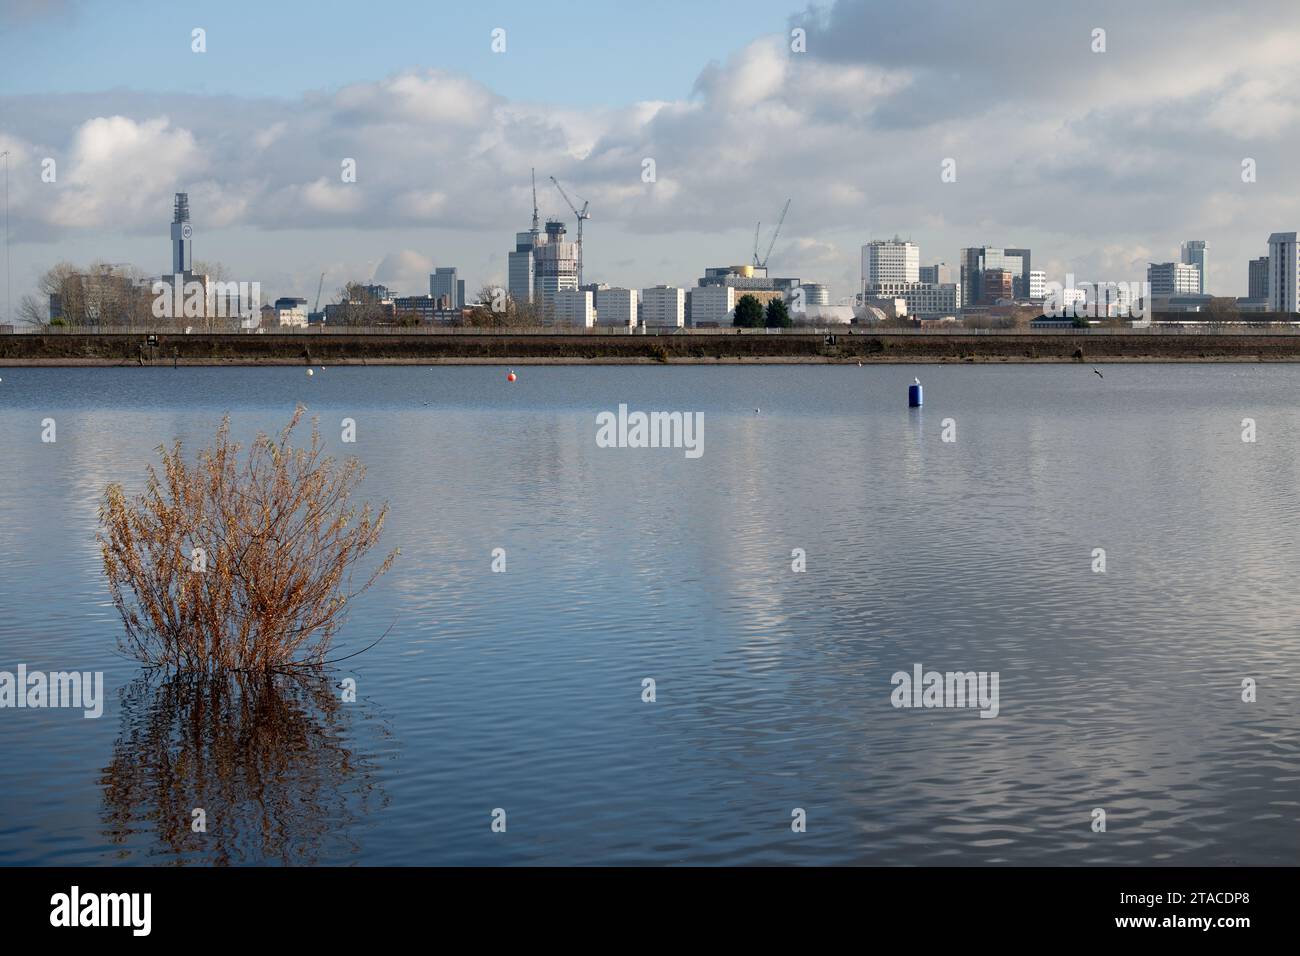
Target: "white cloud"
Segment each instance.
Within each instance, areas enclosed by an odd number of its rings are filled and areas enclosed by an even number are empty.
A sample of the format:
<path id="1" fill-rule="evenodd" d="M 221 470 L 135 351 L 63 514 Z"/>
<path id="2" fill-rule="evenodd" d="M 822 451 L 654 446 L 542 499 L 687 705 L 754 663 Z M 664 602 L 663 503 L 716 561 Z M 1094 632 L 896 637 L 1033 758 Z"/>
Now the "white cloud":
<path id="1" fill-rule="evenodd" d="M 616 283 L 643 284 L 672 271 L 686 283 L 706 265 L 747 259 L 755 220 L 773 223 L 786 196 L 794 201 L 773 268 L 808 271 L 809 282 L 852 274 L 860 241 L 898 232 L 921 240 L 923 260 L 955 262 L 961 245 L 1031 245 L 1037 263 L 1061 264 L 1081 275 L 1133 269 L 1144 257 L 1189 237 L 1212 241 L 1212 285 L 1244 286 L 1245 264 L 1272 230 L 1300 228 L 1300 198 L 1292 198 L 1289 174 L 1300 139 L 1300 96 L 1292 53 L 1300 41 L 1300 8 L 1270 1 L 1254 11 L 1212 5 L 1172 18 L 1141 5 L 1099 0 L 1096 11 L 1065 10 L 1050 16 L 1026 0 L 995 0 L 979 5 L 938 0 L 922 16 L 912 7 L 840 0 L 820 20 L 807 14 L 808 53 L 791 54 L 784 33 L 757 40 L 702 68 L 692 96 L 579 111 L 563 101 L 563 87 L 538 84 L 538 92 L 560 100 L 509 101 L 469 77 L 422 68 L 285 103 L 175 94 L 160 109 L 157 96 L 101 93 L 70 123 L 77 99 L 31 96 L 6 98 L 4 141 L 14 144 L 15 170 L 48 154 L 61 162 L 58 188 L 14 184 L 16 234 L 49 237 L 105 228 L 136 235 L 164 234 L 174 190 L 186 189 L 206 229 L 352 231 L 389 250 L 423 242 L 399 230 L 465 238 L 455 247 L 481 249 L 477 269 L 501 271 L 504 251 L 532 213 L 528 170 L 536 166 L 541 213 L 573 218 L 548 178 L 556 175 L 576 202 L 591 201 L 587 256 L 589 275 Z M 1093 55 L 1087 47 L 1094 15 L 1107 24 L 1109 52 Z M 1242 185 L 1239 162 L 1247 155 L 1259 162 L 1259 183 Z M 344 156 L 358 160 L 358 182 L 343 184 L 338 174 Z M 940 182 L 940 161 L 956 159 L 957 182 Z M 657 183 L 640 178 L 646 157 L 657 166 Z M 313 289 L 320 269 L 304 263 L 304 284 Z"/>
<path id="2" fill-rule="evenodd" d="M 120 115 L 89 119 L 74 133 L 68 162 L 64 165 L 63 182 L 57 189 L 48 190 L 50 202 L 45 213 L 51 223 L 72 228 L 92 228 L 120 222 L 130 222 L 143 215 L 153 213 L 160 201 L 165 203 L 183 173 L 188 176 L 204 171 L 206 156 L 189 130 L 173 127 L 165 116 L 139 122 Z"/>

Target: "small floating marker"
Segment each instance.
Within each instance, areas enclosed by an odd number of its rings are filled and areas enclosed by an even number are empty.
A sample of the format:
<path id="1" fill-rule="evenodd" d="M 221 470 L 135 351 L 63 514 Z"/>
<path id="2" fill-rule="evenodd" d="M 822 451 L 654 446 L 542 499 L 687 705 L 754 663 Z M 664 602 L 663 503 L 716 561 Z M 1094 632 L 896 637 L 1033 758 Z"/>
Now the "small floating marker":
<path id="1" fill-rule="evenodd" d="M 922 407 L 922 387 L 918 378 L 914 378 L 914 382 L 909 386 L 908 393 L 908 399 L 909 407 Z"/>
<path id="2" fill-rule="evenodd" d="M 516 374 L 511 369 L 507 376 L 507 382 L 515 382 L 517 378 Z"/>
<path id="3" fill-rule="evenodd" d="M 310 377 L 314 375 L 314 370 L 309 368 L 308 370 L 307 368 L 307 375 Z"/>

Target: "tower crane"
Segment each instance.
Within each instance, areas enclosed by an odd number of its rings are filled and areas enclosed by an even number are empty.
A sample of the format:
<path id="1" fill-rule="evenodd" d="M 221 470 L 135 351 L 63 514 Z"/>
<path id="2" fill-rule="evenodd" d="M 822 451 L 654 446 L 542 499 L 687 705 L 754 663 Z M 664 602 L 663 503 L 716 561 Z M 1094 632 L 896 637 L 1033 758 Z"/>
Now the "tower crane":
<path id="1" fill-rule="evenodd" d="M 531 233 L 535 244 L 540 232 L 540 225 L 537 200 L 535 176 L 535 169 L 530 168 L 530 172 L 532 184 L 533 212 L 532 218 Z"/>
<path id="2" fill-rule="evenodd" d="M 583 222 L 591 218 L 588 212 L 589 202 L 585 202 L 581 210 L 577 209 L 573 202 L 555 177 L 551 176 L 551 180 L 573 212 L 577 220 L 577 234 L 576 241 L 578 257 L 577 255 L 578 284 L 581 289 L 583 276 Z"/>
<path id="3" fill-rule="evenodd" d="M 322 272 L 318 284 L 318 292 L 315 301 L 315 305 L 312 311 L 319 314 L 319 303 L 323 287 L 323 283 L 326 273 Z"/>
<path id="4" fill-rule="evenodd" d="M 757 253 L 758 239 L 758 228 L 756 225 L 755 240 L 754 265 L 758 268 L 766 268 L 767 263 L 780 231 L 792 200 L 787 199 L 764 256 L 760 260 Z"/>

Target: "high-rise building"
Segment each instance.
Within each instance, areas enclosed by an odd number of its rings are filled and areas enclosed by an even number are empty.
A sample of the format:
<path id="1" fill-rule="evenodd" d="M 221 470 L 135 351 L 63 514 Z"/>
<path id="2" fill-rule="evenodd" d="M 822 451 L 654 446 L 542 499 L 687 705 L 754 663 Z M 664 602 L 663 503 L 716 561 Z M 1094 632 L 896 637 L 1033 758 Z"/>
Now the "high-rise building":
<path id="1" fill-rule="evenodd" d="M 459 309 L 465 306 L 465 282 L 457 277 L 457 267 L 438 267 L 430 276 L 430 295 L 436 299 L 446 296 L 450 301 L 451 308 Z"/>
<path id="2" fill-rule="evenodd" d="M 1249 262 L 1248 279 L 1248 298 L 1253 300 L 1262 299 L 1267 299 L 1269 294 L 1269 256 L 1263 256 Z"/>
<path id="3" fill-rule="evenodd" d="M 1181 243 L 1180 260 L 1182 264 L 1193 265 L 1198 268 L 1199 280 L 1199 286 L 1195 291 L 1199 294 L 1205 294 L 1207 255 L 1207 243 L 1202 240 L 1190 240 Z"/>
<path id="4" fill-rule="evenodd" d="M 1151 297 L 1170 297 L 1200 294 L 1201 283 L 1199 269 L 1194 265 L 1177 262 L 1148 263 L 1148 280 Z"/>
<path id="5" fill-rule="evenodd" d="M 1300 310 L 1300 249 L 1297 245 L 1297 232 L 1273 233 L 1269 238 L 1269 289 L 1268 298 L 1269 312 L 1294 313 Z"/>
<path id="6" fill-rule="evenodd" d="M 685 312 L 685 290 L 679 287 L 659 285 L 654 287 L 643 289 L 641 296 L 641 321 L 647 327 L 683 327 Z"/>
<path id="7" fill-rule="evenodd" d="M 947 315 L 955 312 L 961 305 L 961 284 L 950 281 L 952 273 L 945 262 L 923 267 L 919 263 L 919 245 L 896 238 L 892 240 L 873 240 L 862 247 L 862 301 L 904 301 L 907 314 L 920 316 Z M 830 302 L 828 294 L 821 305 Z"/>
<path id="8" fill-rule="evenodd" d="M 576 243 L 565 240 L 565 227 L 561 221 L 551 220 L 545 223 L 545 232 L 532 250 L 535 271 L 534 276 L 534 297 L 542 306 L 545 315 L 553 311 L 556 293 L 563 289 L 578 290 L 578 264 Z"/>
<path id="9" fill-rule="evenodd" d="M 638 305 L 637 290 L 622 288 L 602 288 L 595 291 L 596 317 L 596 325 L 603 326 L 635 327 L 637 323 Z"/>
<path id="10" fill-rule="evenodd" d="M 728 326 L 732 325 L 737 291 L 733 286 L 711 285 L 692 288 L 688 294 L 688 309 L 690 316 L 690 325 L 697 327 Z"/>
<path id="11" fill-rule="evenodd" d="M 533 251 L 538 234 L 530 232 L 521 232 L 516 234 L 516 247 L 508 256 L 508 275 L 507 290 L 510 296 L 516 303 L 525 304 L 533 301 L 535 290 L 536 269 Z"/>
<path id="12" fill-rule="evenodd" d="M 174 195 L 174 215 L 171 227 L 172 253 L 172 275 L 183 275 L 192 271 L 192 231 L 187 193 L 181 192 Z"/>
<path id="13" fill-rule="evenodd" d="M 873 240 L 862 246 L 862 261 L 861 276 L 864 287 L 887 283 L 914 283 L 920 281 L 919 246 L 914 242 L 901 240 L 897 236 L 892 240 Z"/>
<path id="14" fill-rule="evenodd" d="M 1010 271 L 1012 278 L 1012 299 L 1026 299 L 1031 297 L 1031 252 L 1026 248 L 969 247 L 961 249 L 960 266 L 960 277 L 963 305 L 988 301 L 990 297 L 983 286 L 983 274 L 987 271 Z"/>
<path id="15" fill-rule="evenodd" d="M 1009 269 L 1003 268 L 983 269 L 980 278 L 981 296 L 978 302 L 989 305 L 995 305 L 1001 302 L 1015 299 L 1016 275 Z"/>

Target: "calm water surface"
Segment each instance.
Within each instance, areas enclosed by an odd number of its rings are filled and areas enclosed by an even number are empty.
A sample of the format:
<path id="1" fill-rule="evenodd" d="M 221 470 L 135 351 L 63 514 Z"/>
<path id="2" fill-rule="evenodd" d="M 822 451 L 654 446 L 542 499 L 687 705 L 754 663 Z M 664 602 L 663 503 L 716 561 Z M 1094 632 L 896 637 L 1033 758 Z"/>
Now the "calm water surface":
<path id="1" fill-rule="evenodd" d="M 103 670 L 108 701 L 99 721 L 68 710 L 0 710 L 0 863 L 426 863 L 1295 864 L 1300 856 L 1300 667 L 1296 583 L 1300 576 L 1300 366 L 1107 366 L 1101 380 L 1085 366 L 859 367 L 524 367 L 513 386 L 500 368 L 195 369 L 0 369 L 0 670 Z M 337 648 L 346 654 L 393 627 L 380 646 L 316 679 L 293 682 L 205 682 L 148 673 L 115 652 L 121 625 L 108 599 L 95 540 L 97 502 L 108 481 L 139 489 L 159 442 L 204 443 L 227 411 L 241 440 L 282 426 L 300 400 L 320 419 L 328 448 L 367 464 L 363 496 L 392 505 L 384 546 L 403 550 L 394 569 L 358 604 Z M 622 404 L 705 413 L 704 453 L 597 448 L 595 414 Z M 1001 714 L 892 708 L 890 675 L 919 663 L 927 669 L 998 671 Z M 925 409 L 906 408 L 906 386 L 916 374 L 926 385 Z M 337 683 L 355 677 L 360 700 L 341 704 Z M 192 807 L 207 810 L 208 834 L 189 832 Z M 341 418 L 357 420 L 357 444 L 340 443 Z M 42 418 L 57 420 L 57 443 L 40 442 Z M 491 550 L 507 549 L 507 573 L 491 573 Z M 807 833 L 790 831 L 793 807 L 807 810 Z M 1106 549 L 1107 573 L 1091 572 L 1093 548 Z M 1241 702 L 1244 677 L 1257 680 L 1258 701 Z M 489 830 L 496 807 L 507 810 L 507 833 Z M 644 677 L 657 681 L 657 702 L 641 702 Z M 1240 440 L 1245 417 L 1257 421 L 1258 442 Z M 1090 830 L 1095 807 L 1107 811 L 1107 832 Z M 956 420 L 956 443 L 941 442 L 943 419 Z M 791 572 L 794 548 L 807 552 L 807 572 Z"/>

